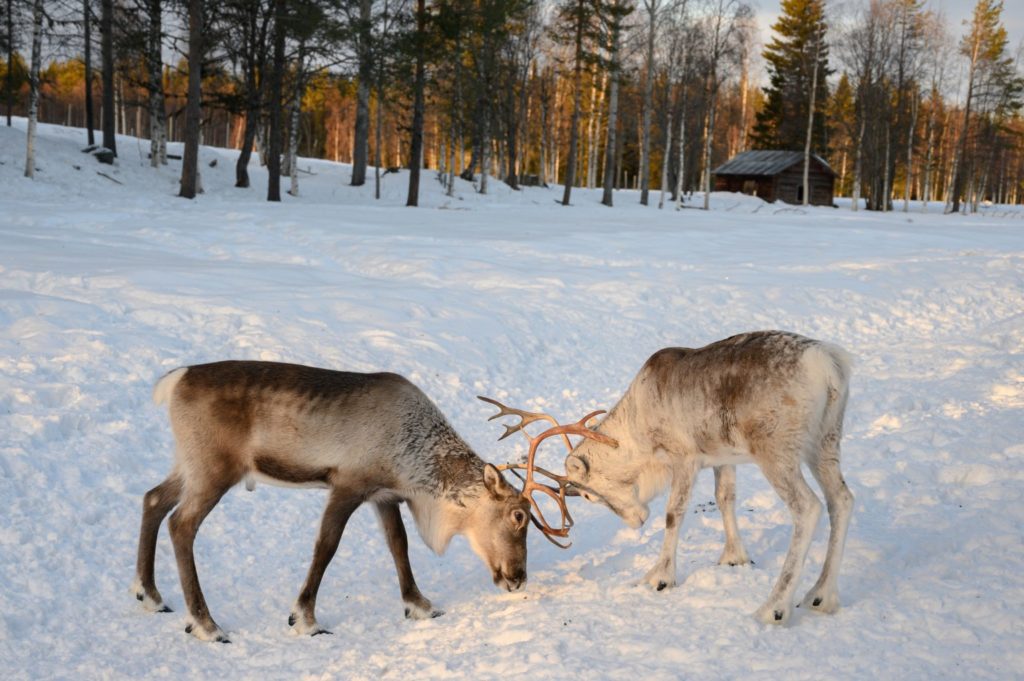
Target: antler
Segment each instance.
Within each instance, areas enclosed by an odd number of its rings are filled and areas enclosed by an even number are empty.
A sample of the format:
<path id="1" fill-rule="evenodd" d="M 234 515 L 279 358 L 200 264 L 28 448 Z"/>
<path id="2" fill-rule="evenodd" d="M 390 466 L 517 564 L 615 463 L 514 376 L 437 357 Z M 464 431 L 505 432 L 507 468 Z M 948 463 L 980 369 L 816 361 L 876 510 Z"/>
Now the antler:
<path id="1" fill-rule="evenodd" d="M 509 470 L 523 481 L 522 495 L 529 500 L 532 508 L 531 520 L 547 539 L 560 548 L 568 548 L 572 543 L 562 544 L 553 538 L 566 538 L 574 522 L 567 508 L 565 499 L 568 479 L 536 466 L 535 461 L 537 448 L 544 439 L 561 434 L 570 452 L 572 448 L 568 435 L 577 435 L 616 447 L 618 441 L 588 428 L 586 423 L 605 410 L 591 412 L 575 423 L 562 425 L 546 414 L 533 413 L 509 408 L 490 398 L 479 397 L 485 401 L 498 406 L 501 411 L 491 418 L 507 415 L 519 415 L 522 421 L 514 426 L 505 426 L 506 432 L 499 440 L 517 431 L 522 431 L 530 443 L 526 464 L 507 464 L 498 466 L 499 470 Z M 554 528 L 546 521 L 533 493 L 540 492 L 552 498 L 558 505 L 561 517 L 559 528 Z M 522 428 L 528 424 L 541 419 L 552 421 L 556 424 L 533 438 Z M 534 473 L 541 473 L 559 484 L 557 488 L 534 480 Z M 515 469 L 526 470 L 525 477 L 519 475 Z"/>
<path id="2" fill-rule="evenodd" d="M 497 439 L 500 441 L 520 430 L 527 439 L 531 439 L 524 427 L 529 424 L 540 420 L 547 420 L 555 426 L 559 425 L 558 421 L 547 413 L 531 412 L 509 407 L 492 398 L 478 395 L 478 399 L 498 407 L 499 412 L 491 416 L 488 420 L 489 421 L 505 416 L 518 416 L 521 421 L 517 424 L 509 425 L 501 424 L 505 429 L 505 433 Z M 567 436 L 562 436 L 569 451 L 572 452 L 572 446 Z"/>

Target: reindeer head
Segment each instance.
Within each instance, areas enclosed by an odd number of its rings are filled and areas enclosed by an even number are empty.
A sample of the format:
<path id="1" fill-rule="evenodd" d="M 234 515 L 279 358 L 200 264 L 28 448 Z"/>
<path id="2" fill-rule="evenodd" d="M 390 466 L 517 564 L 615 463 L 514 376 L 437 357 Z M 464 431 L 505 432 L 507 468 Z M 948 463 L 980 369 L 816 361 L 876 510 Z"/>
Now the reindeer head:
<path id="1" fill-rule="evenodd" d="M 486 464 L 483 473 L 484 492 L 473 508 L 465 532 L 471 547 L 490 569 L 495 585 L 510 592 L 520 589 L 527 581 L 527 549 L 526 544 L 527 526 L 530 515 L 530 504 L 520 493 L 507 483 L 499 470 L 491 464 Z"/>
<path id="2" fill-rule="evenodd" d="M 572 444 L 568 437 L 569 434 L 580 435 L 587 439 L 612 447 L 617 446 L 615 441 L 588 428 L 587 422 L 602 411 L 592 412 L 573 424 L 561 425 L 552 417 L 546 414 L 528 412 L 510 408 L 490 398 L 479 396 L 481 400 L 497 406 L 500 411 L 489 419 L 510 415 L 520 417 L 520 423 L 505 427 L 505 431 L 500 440 L 520 430 L 530 443 L 526 464 L 507 464 L 497 467 L 502 470 L 509 470 L 523 481 L 523 490 L 517 494 L 527 503 L 530 519 L 549 541 L 561 548 L 567 548 L 572 544 L 562 544 L 554 537 L 567 538 L 573 523 L 565 502 L 566 497 L 575 494 L 568 486 L 568 478 L 547 471 L 535 465 L 537 447 L 544 439 L 561 434 L 568 449 L 572 452 Z M 561 515 L 559 528 L 553 527 L 546 520 L 535 495 L 538 491 L 556 504 Z M 537 420 L 548 420 L 555 425 L 532 438 L 523 427 Z M 534 477 L 537 472 L 559 483 L 557 488 L 536 481 Z M 517 469 L 526 470 L 525 477 L 518 475 Z"/>
<path id="3" fill-rule="evenodd" d="M 643 482 L 647 476 L 633 464 L 631 458 L 616 452 L 614 447 L 592 440 L 586 440 L 573 449 L 565 460 L 566 476 L 568 484 L 588 501 L 605 505 L 634 529 L 643 525 L 649 514 L 648 502 L 653 495 L 648 493 Z"/>

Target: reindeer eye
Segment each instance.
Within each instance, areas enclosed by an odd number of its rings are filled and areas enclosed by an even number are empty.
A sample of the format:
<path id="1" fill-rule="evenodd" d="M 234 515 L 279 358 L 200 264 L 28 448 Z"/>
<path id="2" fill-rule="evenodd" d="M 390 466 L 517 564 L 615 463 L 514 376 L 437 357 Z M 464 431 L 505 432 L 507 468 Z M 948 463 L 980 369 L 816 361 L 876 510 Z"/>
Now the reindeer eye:
<path id="1" fill-rule="evenodd" d="M 525 525 L 526 519 L 526 515 L 524 511 L 518 509 L 513 511 L 512 516 L 513 521 L 516 526 L 520 526 Z"/>

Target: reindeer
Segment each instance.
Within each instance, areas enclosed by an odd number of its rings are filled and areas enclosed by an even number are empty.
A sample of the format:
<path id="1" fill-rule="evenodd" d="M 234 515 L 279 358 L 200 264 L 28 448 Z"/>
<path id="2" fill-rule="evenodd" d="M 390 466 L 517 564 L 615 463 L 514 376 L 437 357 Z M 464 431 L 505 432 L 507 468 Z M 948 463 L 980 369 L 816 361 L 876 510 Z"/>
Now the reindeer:
<path id="1" fill-rule="evenodd" d="M 290 614 L 289 623 L 298 634 L 330 633 L 318 625 L 314 610 L 322 576 L 337 549 L 348 518 L 365 501 L 374 505 L 395 563 L 406 618 L 420 619 L 442 615 L 418 589 L 409 563 L 407 536 L 398 504 L 407 502 L 422 540 L 436 553 L 442 554 L 455 534 L 463 534 L 491 572 L 495 586 L 515 592 L 527 582 L 527 519 L 531 520 L 548 535 L 568 530 L 541 525 L 531 512 L 533 487 L 519 492 L 509 485 L 496 467 L 481 460 L 459 436 L 428 397 L 404 377 L 390 373 L 360 374 L 271 362 L 229 361 L 177 368 L 160 379 L 153 390 L 156 404 L 167 403 L 176 444 L 174 466 L 165 480 L 144 495 L 134 593 L 146 610 L 170 613 L 156 587 L 154 577 L 155 548 L 161 521 L 174 509 L 168 524 L 188 613 L 186 631 L 205 641 L 230 642 L 211 616 L 198 581 L 192 546 L 201 522 L 230 488 L 243 480 L 250 492 L 258 481 L 284 486 L 326 488 L 329 492 L 308 575 Z M 527 467 L 527 478 L 533 480 L 533 467 Z"/>
<path id="2" fill-rule="evenodd" d="M 806 463 L 825 494 L 831 527 L 826 558 L 821 575 L 800 605 L 817 612 L 834 613 L 839 607 L 837 579 L 854 499 L 842 477 L 839 464 L 841 437 L 850 376 L 850 355 L 836 346 L 782 331 L 764 331 L 737 335 L 699 349 L 667 348 L 651 355 L 618 403 L 595 429 L 615 443 L 587 438 L 566 457 L 564 482 L 589 501 L 605 505 L 632 527 L 639 528 L 649 516 L 648 502 L 670 485 L 663 545 L 658 560 L 643 580 L 658 591 L 676 585 L 676 551 L 680 526 L 697 472 L 708 465 L 715 468 L 716 500 L 721 513 L 727 541 L 719 563 L 733 565 L 750 562 L 738 534 L 735 516 L 735 464 L 755 462 L 790 510 L 795 528 L 780 575 L 768 599 L 754 614 L 766 623 L 785 623 L 791 615 L 793 596 L 822 505 L 803 477 L 800 463 Z"/>

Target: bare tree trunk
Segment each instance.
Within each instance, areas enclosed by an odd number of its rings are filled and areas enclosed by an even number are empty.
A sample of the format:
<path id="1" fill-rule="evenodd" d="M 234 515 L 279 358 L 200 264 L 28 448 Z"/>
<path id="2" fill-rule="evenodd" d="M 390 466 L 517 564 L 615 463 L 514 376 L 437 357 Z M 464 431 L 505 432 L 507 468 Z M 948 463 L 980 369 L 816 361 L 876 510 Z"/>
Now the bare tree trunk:
<path id="1" fill-rule="evenodd" d="M 38 115 L 40 94 L 40 78 L 43 22 L 43 0 L 35 0 L 33 8 L 32 31 L 32 51 L 29 78 L 30 91 L 27 130 L 25 177 L 34 178 L 36 131 Z M 12 69 L 12 64 L 8 62 L 8 70 Z"/>
<path id="2" fill-rule="evenodd" d="M 491 172 L 492 154 L 490 138 L 489 117 L 485 115 L 484 121 L 481 126 L 483 139 L 481 145 L 481 158 L 480 162 L 481 168 L 481 172 L 480 183 L 478 192 L 481 194 L 487 194 L 489 176 Z"/>
<path id="3" fill-rule="evenodd" d="M 578 151 L 582 80 L 583 55 L 583 36 L 584 28 L 582 16 L 578 16 L 575 28 L 574 99 L 573 113 L 571 119 L 569 147 L 569 153 L 566 166 L 566 175 L 562 203 L 563 207 L 570 205 L 571 190 L 574 183 Z M 577 8 L 584 7 L 586 0 L 577 0 Z"/>
<path id="4" fill-rule="evenodd" d="M 383 113 L 383 98 L 382 85 L 379 78 L 376 87 L 377 94 L 376 109 L 374 162 L 375 168 L 375 199 L 380 200 L 381 182 L 380 168 L 382 160 L 382 135 Z"/>
<path id="5" fill-rule="evenodd" d="M 686 89 L 684 83 L 680 83 L 682 100 L 681 113 L 679 125 L 678 173 L 676 180 L 676 210 L 680 210 L 682 206 L 684 186 L 685 164 L 685 138 L 686 126 L 687 106 L 688 102 Z"/>
<path id="6" fill-rule="evenodd" d="M 539 165 L 539 174 L 540 184 L 544 187 L 548 187 L 548 150 L 550 143 L 550 132 L 548 128 L 550 101 L 547 79 L 542 77 L 540 81 L 540 103 L 541 115 L 540 126 Z"/>
<path id="7" fill-rule="evenodd" d="M 739 123 L 740 129 L 739 142 L 737 152 L 742 152 L 746 150 L 747 138 L 747 117 L 749 93 L 749 64 L 748 51 L 744 48 L 744 55 L 741 64 L 740 93 L 740 119 Z"/>
<path id="8" fill-rule="evenodd" d="M 414 88 L 414 99 L 410 157 L 409 162 L 410 174 L 407 201 L 406 205 L 412 207 L 418 206 L 420 175 L 420 171 L 422 164 L 424 110 L 426 31 L 426 13 L 425 0 L 417 0 L 416 21 L 417 25 L 416 34 L 416 58 Z M 486 174 L 487 169 L 485 164 L 484 170 Z"/>
<path id="9" fill-rule="evenodd" d="M 114 82 L 113 34 L 113 0 L 101 0 L 101 48 L 103 97 L 102 122 L 103 146 L 111 151 L 116 158 L 116 135 L 115 131 L 116 117 Z"/>
<path id="10" fill-rule="evenodd" d="M 499 163 L 499 168 L 506 167 L 506 174 L 504 181 L 514 190 L 519 190 L 516 162 L 518 158 L 518 124 L 516 108 L 516 95 L 514 81 L 506 85 L 506 114 L 505 119 L 507 154 L 506 163 Z"/>
<path id="11" fill-rule="evenodd" d="M 913 167 L 912 163 L 913 159 L 914 133 L 918 112 L 918 97 L 915 92 L 912 96 L 911 109 L 911 115 L 909 123 L 906 154 L 906 162 L 903 212 L 909 212 L 909 207 L 911 191 L 911 182 L 913 175 L 912 171 Z"/>
<path id="12" fill-rule="evenodd" d="M 92 22 L 91 0 L 83 0 L 84 59 L 85 112 L 86 116 L 87 142 L 89 147 L 95 146 L 93 101 L 92 48 L 91 28 Z M 11 0 L 7 0 L 9 36 L 10 39 L 11 5 Z M 7 74 L 8 86 L 10 83 L 11 69 L 8 68 Z M 8 126 L 10 126 L 10 106 L 8 106 Z M 11 57 L 9 52 L 7 65 L 11 65 Z"/>
<path id="13" fill-rule="evenodd" d="M 12 127 L 12 111 L 14 99 L 13 90 L 13 55 L 14 45 L 13 22 L 13 0 L 7 0 L 6 8 L 7 40 L 7 65 L 5 81 L 7 127 Z M 85 0 L 86 4 L 89 0 Z"/>
<path id="14" fill-rule="evenodd" d="M 886 125 L 884 160 L 882 202 L 880 210 L 887 213 L 891 207 L 891 193 L 892 195 L 891 183 L 892 179 L 890 173 L 891 141 L 891 133 L 889 121 L 886 119 Z"/>
<path id="15" fill-rule="evenodd" d="M 810 206 L 810 196 L 809 173 L 814 117 L 819 66 L 820 47 L 822 40 L 822 36 L 816 35 L 814 62 L 812 73 L 812 80 L 804 154 L 803 181 L 803 206 Z"/>
<path id="16" fill-rule="evenodd" d="M 290 188 L 288 192 L 291 196 L 299 196 L 298 170 L 297 159 L 299 143 L 301 109 L 305 86 L 304 70 L 305 66 L 305 43 L 300 41 L 297 60 L 293 98 L 291 110 L 289 137 L 288 164 L 290 179 Z"/>
<path id="17" fill-rule="evenodd" d="M 861 111 L 861 119 L 856 144 L 854 166 L 854 174 L 852 192 L 852 199 L 851 210 L 855 212 L 859 210 L 859 205 L 862 181 L 863 151 L 863 140 L 866 128 L 866 115 Z"/>
<path id="18" fill-rule="evenodd" d="M 280 188 L 282 142 L 282 109 L 281 105 L 285 64 L 286 0 L 275 0 L 275 7 L 273 57 L 268 88 L 269 102 L 269 147 L 267 151 L 268 185 L 267 201 L 277 202 L 281 201 Z"/>
<path id="19" fill-rule="evenodd" d="M 658 9 L 660 0 L 643 0 L 648 13 L 647 57 L 646 62 L 646 77 L 644 89 L 643 114 L 641 135 L 640 186 L 641 195 L 640 204 L 647 206 L 649 201 L 650 161 L 650 135 L 653 100 L 653 87 L 655 59 L 654 47 L 656 39 L 657 19 Z"/>
<path id="20" fill-rule="evenodd" d="M 704 192 L 703 203 L 703 210 L 709 210 L 709 202 L 711 187 L 710 177 L 711 175 L 711 157 L 712 139 L 714 131 L 716 108 L 715 104 L 716 96 L 714 91 L 709 95 L 708 102 L 708 110 L 706 118 L 704 142 L 704 153 L 702 183 Z M 712 67 L 712 80 L 716 79 L 717 75 Z"/>
<path id="21" fill-rule="evenodd" d="M 119 128 L 119 133 L 123 135 L 129 134 L 127 123 L 127 114 L 126 116 L 127 107 L 124 100 L 124 78 L 119 76 L 115 80 L 115 100 L 118 114 Z"/>
<path id="22" fill-rule="evenodd" d="M 598 162 L 598 152 L 600 141 L 600 132 L 601 110 L 604 104 L 604 95 L 607 82 L 607 72 L 602 77 L 600 87 L 597 86 L 596 75 L 591 84 L 591 99 L 589 111 L 587 135 L 587 152 L 586 163 L 587 179 L 587 189 L 596 187 Z"/>
<path id="23" fill-rule="evenodd" d="M 167 164 L 166 150 L 167 136 L 162 74 L 162 0 L 149 0 L 149 22 L 147 63 L 149 80 L 150 150 L 152 168 Z"/>
<path id="24" fill-rule="evenodd" d="M 371 45 L 370 27 L 372 19 L 372 0 L 359 0 L 360 20 L 360 27 L 358 31 L 358 65 L 356 111 L 354 133 L 354 147 L 351 186 L 361 186 L 365 184 L 368 159 L 370 83 L 373 71 L 373 49 Z"/>
<path id="25" fill-rule="evenodd" d="M 201 68 L 203 51 L 202 38 L 204 27 L 204 11 L 203 0 L 189 0 L 188 17 L 189 24 L 188 73 L 188 95 L 186 108 L 185 141 L 182 168 L 180 196 L 191 199 L 196 196 L 198 185 L 198 155 L 200 140 L 201 110 Z"/>
<path id="26" fill-rule="evenodd" d="M 102 64 L 103 98 L 103 107 L 101 113 L 103 132 L 103 146 L 110 149 L 117 157 L 117 133 L 115 129 L 117 125 L 117 110 L 114 99 L 114 0 L 103 0 L 100 4 L 101 12 L 99 19 L 99 26 L 102 37 L 100 41 L 100 48 Z"/>
<path id="27" fill-rule="evenodd" d="M 668 190 L 668 179 L 670 167 L 670 160 L 672 143 L 673 111 L 672 104 L 666 96 L 667 106 L 667 117 L 661 175 L 661 190 L 658 207 L 659 209 L 663 209 L 665 200 L 665 196 Z"/>
<path id="28" fill-rule="evenodd" d="M 618 104 L 619 76 L 617 69 L 617 56 L 612 74 L 608 102 L 608 110 L 606 134 L 605 161 L 603 180 L 602 204 L 611 207 L 613 203 L 613 193 L 616 163 L 616 148 Z M 616 37 L 616 43 L 613 47 L 613 51 L 617 54 L 618 46 Z"/>

